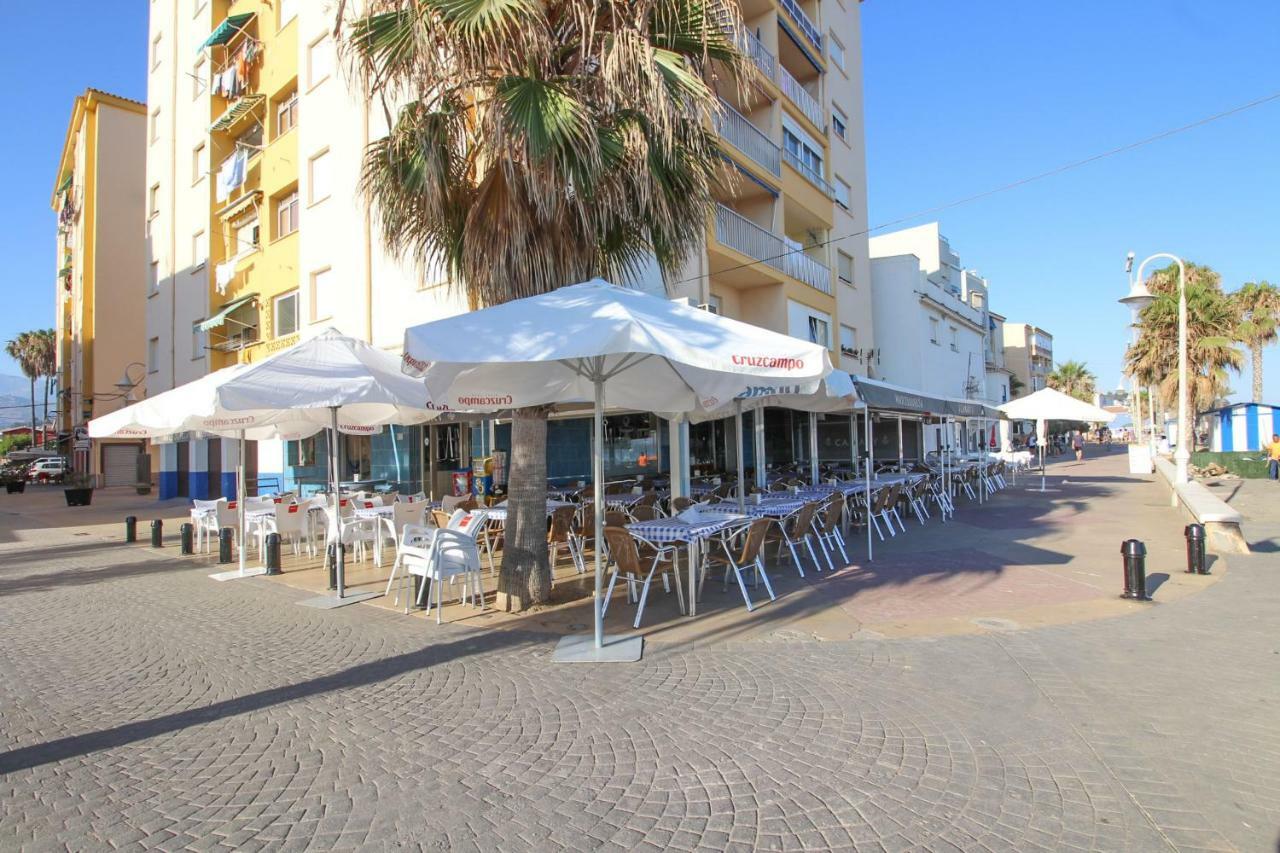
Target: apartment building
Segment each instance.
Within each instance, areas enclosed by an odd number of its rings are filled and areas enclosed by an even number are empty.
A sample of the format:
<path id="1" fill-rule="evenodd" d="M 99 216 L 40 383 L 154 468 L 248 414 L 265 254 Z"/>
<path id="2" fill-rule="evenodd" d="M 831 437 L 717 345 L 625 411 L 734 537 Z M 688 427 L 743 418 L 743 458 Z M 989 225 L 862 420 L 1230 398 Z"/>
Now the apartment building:
<path id="1" fill-rule="evenodd" d="M 990 317 L 987 280 L 965 267 L 936 222 L 877 236 L 870 240 L 873 315 L 879 341 L 874 368 L 876 378 L 938 397 L 983 400 L 987 397 L 986 371 Z"/>
<path id="2" fill-rule="evenodd" d="M 230 364 L 252 362 L 295 342 L 310 327 L 332 326 L 388 349 L 399 349 L 405 327 L 467 310 L 442 279 L 386 254 L 357 188 L 365 145 L 386 131 L 382 113 L 356 94 L 341 66 L 332 37 L 335 3 L 294 0 L 152 0 L 147 158 L 149 296 L 147 300 L 148 392 L 164 390 Z M 762 73 L 747 92 L 726 92 L 722 134 L 727 176 L 705 246 L 671 285 L 669 294 L 733 317 L 826 344 L 844 369 L 863 373 L 875 340 L 870 325 L 870 274 L 865 237 L 846 236 L 867 228 L 859 14 L 855 0 L 746 0 L 741 41 Z M 442 470 L 503 445 L 501 426 L 469 436 L 465 428 L 445 427 L 435 447 L 424 452 L 424 428 L 388 428 L 381 436 L 345 436 L 349 478 L 417 481 L 429 451 Z M 161 495 L 202 497 L 232 493 L 236 449 L 231 442 L 183 435 L 160 449 Z M 324 478 L 324 438 L 306 442 L 258 442 L 246 460 L 249 481 L 285 485 Z M 549 449 L 552 475 L 578 475 L 586 435 L 576 422 L 557 422 L 550 428 Z M 655 416 L 632 416 L 612 432 L 630 448 L 647 441 L 658 454 L 667 441 Z M 651 274 L 635 284 L 660 292 L 662 280 Z M 710 437 L 720 456 L 733 443 Z"/>
<path id="3" fill-rule="evenodd" d="M 1004 346 L 1004 324 L 1006 320 L 1004 316 L 989 310 L 987 345 L 985 356 L 986 390 L 986 401 L 997 406 L 1012 399 L 1010 380 L 1013 374 L 1006 364 Z"/>
<path id="4" fill-rule="evenodd" d="M 1021 383 L 1020 395 L 1047 388 L 1047 379 L 1053 368 L 1052 335 L 1040 327 L 1024 323 L 1007 323 L 1003 324 L 1003 342 L 1006 366 Z"/>
<path id="5" fill-rule="evenodd" d="M 144 143 L 146 131 L 146 105 L 91 88 L 75 99 L 54 184 L 51 205 L 57 219 L 56 249 L 58 418 L 57 427 L 75 470 L 93 475 L 98 485 L 129 485 L 137 482 L 137 458 L 144 445 L 135 441 L 88 439 L 86 423 L 131 402 L 144 373 L 146 326 L 142 316 L 143 288 L 147 262 L 143 244 L 136 238 L 144 218 Z"/>

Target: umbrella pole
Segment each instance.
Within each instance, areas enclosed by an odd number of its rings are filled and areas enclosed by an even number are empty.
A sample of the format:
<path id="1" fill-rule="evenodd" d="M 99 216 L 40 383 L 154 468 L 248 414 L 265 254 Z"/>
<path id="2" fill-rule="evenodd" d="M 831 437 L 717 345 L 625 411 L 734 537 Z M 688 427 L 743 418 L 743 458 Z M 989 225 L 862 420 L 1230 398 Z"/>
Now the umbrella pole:
<path id="1" fill-rule="evenodd" d="M 739 512 L 745 515 L 745 491 L 746 487 L 745 474 L 743 429 L 742 412 L 742 399 L 735 399 L 734 425 L 735 429 L 735 448 L 737 472 L 737 491 Z"/>
<path id="2" fill-rule="evenodd" d="M 246 559 L 245 550 L 247 539 L 245 526 L 246 520 L 246 511 L 245 504 L 247 492 L 245 481 L 246 466 L 245 461 L 246 448 L 245 433 L 241 429 L 238 440 L 237 485 L 237 511 L 239 531 L 239 571 L 242 576 L 246 571 Z"/>
<path id="3" fill-rule="evenodd" d="M 809 412 L 809 449 L 810 453 L 811 485 L 816 486 L 819 484 L 818 436 L 817 434 L 818 414 L 815 412 Z"/>
<path id="4" fill-rule="evenodd" d="M 874 449 L 872 439 L 872 422 L 871 411 L 868 407 L 865 414 L 865 440 L 867 456 L 866 467 L 864 472 L 865 480 L 865 501 L 867 512 L 867 522 L 866 526 L 867 534 L 868 562 L 873 561 L 872 522 L 871 514 L 872 508 L 871 473 L 874 462 Z"/>
<path id="5" fill-rule="evenodd" d="M 593 456 L 592 460 L 594 527 L 595 534 L 593 611 L 594 627 L 594 643 L 596 650 L 604 646 L 603 598 L 603 565 L 602 561 L 604 518 L 604 469 L 603 462 L 604 422 L 604 383 L 602 373 L 602 363 L 598 363 L 594 379 Z"/>
<path id="6" fill-rule="evenodd" d="M 338 411 L 336 407 L 331 407 L 331 461 L 333 473 L 333 487 L 335 516 L 336 542 L 334 553 L 336 568 L 337 598 L 342 599 L 345 593 L 345 554 L 340 496 L 340 455 L 338 421 Z"/>

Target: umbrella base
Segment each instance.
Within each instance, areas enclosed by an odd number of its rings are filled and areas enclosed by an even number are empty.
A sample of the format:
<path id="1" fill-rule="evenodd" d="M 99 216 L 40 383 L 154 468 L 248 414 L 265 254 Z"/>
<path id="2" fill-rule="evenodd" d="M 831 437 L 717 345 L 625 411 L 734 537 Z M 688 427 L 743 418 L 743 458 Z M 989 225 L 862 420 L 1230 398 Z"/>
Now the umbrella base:
<path id="1" fill-rule="evenodd" d="M 265 575 L 268 570 L 262 566 L 257 567 L 248 567 L 243 570 L 238 569 L 209 574 L 209 577 L 219 582 Z"/>
<path id="2" fill-rule="evenodd" d="M 605 635 L 602 647 L 596 649 L 593 634 L 582 634 L 563 637 L 558 643 L 551 660 L 557 663 L 628 663 L 637 662 L 643 657 L 643 637 Z"/>
<path id="3" fill-rule="evenodd" d="M 335 609 L 368 600 L 374 598 L 381 597 L 381 593 L 375 592 L 363 592 L 361 593 L 349 593 L 341 598 L 330 595 L 322 595 L 300 601 L 296 603 L 301 606 L 325 610 Z"/>

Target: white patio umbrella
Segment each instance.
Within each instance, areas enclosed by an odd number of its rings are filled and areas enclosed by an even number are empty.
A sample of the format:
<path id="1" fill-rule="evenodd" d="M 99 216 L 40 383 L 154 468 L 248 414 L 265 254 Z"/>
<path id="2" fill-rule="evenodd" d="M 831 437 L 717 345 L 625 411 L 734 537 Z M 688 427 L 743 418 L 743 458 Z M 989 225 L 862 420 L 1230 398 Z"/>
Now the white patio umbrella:
<path id="1" fill-rule="evenodd" d="M 999 410 L 1012 420 L 1032 420 L 1036 422 L 1042 478 L 1040 491 L 1045 492 L 1044 452 L 1046 423 L 1051 420 L 1079 421 L 1093 423 L 1110 423 L 1116 414 L 1051 388 L 1047 388 L 998 406 Z"/>
<path id="2" fill-rule="evenodd" d="M 337 434 L 342 432 L 367 433 L 369 427 L 391 424 L 421 423 L 433 417 L 423 384 L 402 374 L 397 357 L 329 328 L 258 363 L 227 368 L 94 421 L 90 425 L 90 435 L 166 435 L 188 430 L 239 438 L 241 443 L 238 471 L 239 512 L 242 537 L 244 528 L 244 441 L 274 438 L 293 439 L 305 437 L 326 428 L 334 431 L 330 445 L 338 542 L 342 535 L 337 483 L 340 478 Z M 345 604 L 359 599 L 345 596 L 344 558 L 341 547 L 336 550 L 338 601 Z M 240 548 L 240 577 L 255 573 L 244 568 L 244 548 Z"/>
<path id="3" fill-rule="evenodd" d="M 593 470 L 597 543 L 603 529 L 603 415 L 606 404 L 606 382 L 610 406 L 658 412 L 713 411 L 761 386 L 797 386 L 801 392 L 812 392 L 832 370 L 827 349 L 821 346 L 597 279 L 551 292 L 407 329 L 403 357 L 405 371 L 425 378 L 429 397 L 439 405 L 477 411 L 494 411 L 534 405 L 590 402 L 594 404 L 594 447 Z M 579 638 L 564 638 L 556 656 L 562 660 L 638 660 L 640 638 L 605 644 L 602 611 L 603 566 L 598 548 L 595 560 L 594 643 L 590 646 Z"/>

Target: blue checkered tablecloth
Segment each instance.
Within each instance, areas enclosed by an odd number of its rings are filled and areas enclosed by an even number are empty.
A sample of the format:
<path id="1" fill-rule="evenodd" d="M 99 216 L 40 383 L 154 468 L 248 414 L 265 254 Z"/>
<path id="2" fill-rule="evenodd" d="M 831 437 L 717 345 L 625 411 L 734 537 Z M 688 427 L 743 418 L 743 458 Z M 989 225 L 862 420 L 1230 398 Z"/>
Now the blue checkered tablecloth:
<path id="1" fill-rule="evenodd" d="M 720 520 L 695 522 L 691 523 L 682 521 L 676 518 L 658 519 L 633 523 L 626 526 L 629 532 L 636 537 L 652 543 L 695 542 L 710 537 L 733 525 L 737 519 L 727 517 Z"/>
<path id="2" fill-rule="evenodd" d="M 803 507 L 806 501 L 789 497 L 787 498 L 768 498 L 757 504 L 748 498 L 742 510 L 747 514 L 756 517 L 771 517 L 778 518 L 787 516 L 797 511 Z M 738 514 L 738 505 L 735 501 L 707 506 L 702 508 L 703 512 L 730 514 Z"/>

